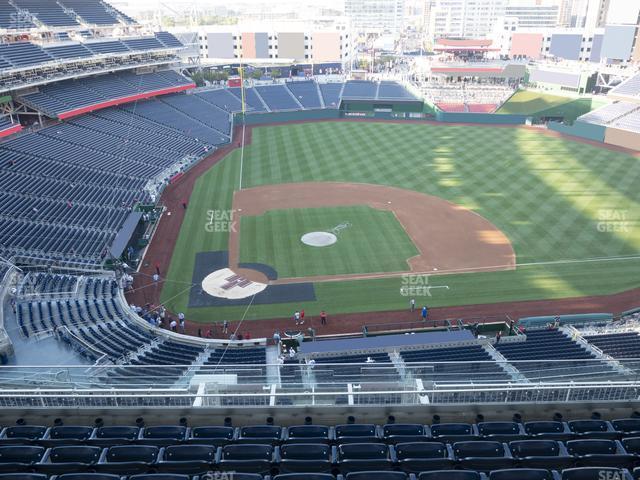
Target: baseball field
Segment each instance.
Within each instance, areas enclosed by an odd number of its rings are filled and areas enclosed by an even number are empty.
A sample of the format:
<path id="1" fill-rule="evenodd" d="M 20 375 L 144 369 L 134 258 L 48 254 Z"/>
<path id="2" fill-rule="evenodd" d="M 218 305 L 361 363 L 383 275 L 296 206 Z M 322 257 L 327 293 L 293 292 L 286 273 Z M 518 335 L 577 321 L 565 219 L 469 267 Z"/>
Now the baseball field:
<path id="1" fill-rule="evenodd" d="M 637 157 L 525 128 L 406 123 L 314 122 L 253 128 L 243 154 L 238 148 L 198 178 L 190 198 L 160 297 L 171 311 L 184 311 L 190 320 L 206 322 L 243 318 L 250 319 L 285 317 L 299 307 L 316 316 L 323 309 L 332 313 L 392 310 L 408 307 L 407 286 L 429 286 L 416 290 L 417 301 L 433 307 L 610 294 L 640 286 L 639 188 L 640 163 Z M 303 284 L 313 294 L 300 300 L 206 306 L 193 301 L 203 295 L 194 272 L 207 271 L 206 252 L 225 252 L 230 265 L 272 273 L 271 282 Z M 300 242 L 302 234 L 319 231 L 335 234 L 335 244 L 315 248 Z"/>

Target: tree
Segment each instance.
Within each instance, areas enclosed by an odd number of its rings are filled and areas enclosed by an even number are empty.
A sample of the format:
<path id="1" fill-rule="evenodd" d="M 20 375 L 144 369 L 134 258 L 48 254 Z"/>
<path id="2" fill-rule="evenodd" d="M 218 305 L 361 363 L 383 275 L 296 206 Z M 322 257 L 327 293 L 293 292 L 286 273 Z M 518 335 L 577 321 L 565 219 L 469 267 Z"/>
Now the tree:
<path id="1" fill-rule="evenodd" d="M 256 69 L 251 72 L 251 78 L 255 79 L 256 80 L 260 80 L 262 77 L 263 73 L 261 69 Z"/>
<path id="2" fill-rule="evenodd" d="M 271 77 L 274 79 L 280 78 L 281 76 L 281 70 L 276 68 L 275 68 L 271 70 Z"/>

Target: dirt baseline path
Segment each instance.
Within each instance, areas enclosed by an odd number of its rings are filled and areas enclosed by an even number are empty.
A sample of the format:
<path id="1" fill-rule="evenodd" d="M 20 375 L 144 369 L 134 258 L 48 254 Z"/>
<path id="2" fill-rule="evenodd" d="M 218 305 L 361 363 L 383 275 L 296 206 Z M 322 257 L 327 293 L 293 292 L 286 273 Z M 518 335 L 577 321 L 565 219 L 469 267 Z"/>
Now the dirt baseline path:
<path id="1" fill-rule="evenodd" d="M 419 255 L 408 259 L 409 271 L 416 273 L 456 273 L 476 271 L 489 271 L 513 269 L 516 263 L 515 253 L 509 240 L 501 231 L 485 218 L 470 210 L 437 197 L 410 190 L 380 185 L 336 182 L 306 182 L 263 186 L 236 191 L 233 200 L 234 214 L 239 221 L 242 216 L 257 216 L 274 209 L 313 208 L 358 205 L 367 205 L 373 208 L 393 212 L 419 251 Z M 302 280 L 317 282 L 323 281 L 383 277 L 403 272 L 389 273 L 321 276 L 281 279 L 270 283 L 289 283 Z M 241 229 L 238 229 L 229 236 L 229 249 L 230 269 L 238 268 Z"/>

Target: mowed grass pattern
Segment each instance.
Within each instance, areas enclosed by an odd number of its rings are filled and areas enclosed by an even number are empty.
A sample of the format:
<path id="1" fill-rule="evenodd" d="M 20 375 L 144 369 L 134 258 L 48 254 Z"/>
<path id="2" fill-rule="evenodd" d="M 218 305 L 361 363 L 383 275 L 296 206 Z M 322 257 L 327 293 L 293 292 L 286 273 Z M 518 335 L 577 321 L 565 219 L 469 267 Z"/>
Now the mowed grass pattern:
<path id="1" fill-rule="evenodd" d="M 377 210 L 363 205 L 357 206 L 278 210 L 269 211 L 259 216 L 242 218 L 240 233 L 240 262 L 245 263 L 264 263 L 275 268 L 280 278 L 366 273 L 400 272 L 409 270 L 407 259 L 420 253 L 414 245 L 392 212 Z M 346 223 L 350 225 L 337 233 L 338 241 L 333 245 L 322 247 L 313 247 L 302 243 L 300 239 L 303 234 L 315 231 L 327 231 Z"/>
<path id="2" fill-rule="evenodd" d="M 433 306 L 605 294 L 640 286 L 638 278 L 640 242 L 640 189 L 636 186 L 640 173 L 640 161 L 633 156 L 547 135 L 535 129 L 451 125 L 395 124 L 352 122 L 325 122 L 254 128 L 252 144 L 245 149 L 243 183 L 245 187 L 292 182 L 319 181 L 341 181 L 389 185 L 435 195 L 474 210 L 502 230 L 512 241 L 519 266 L 516 271 L 431 277 L 431 284 L 449 284 L 450 290 L 437 290 L 428 303 Z M 162 298 L 177 310 L 185 310 L 195 252 L 226 248 L 226 236 L 205 233 L 203 226 L 207 208 L 231 208 L 232 191 L 239 183 L 239 155 L 236 151 L 200 179 L 190 201 L 186 219 L 177 244 Z M 288 315 L 296 308 L 304 308 L 312 314 L 323 308 L 336 312 L 406 308 L 407 299 L 399 295 L 399 278 L 370 281 L 317 283 L 318 301 L 304 305 L 277 305 L 253 306 L 245 318 L 264 318 Z M 206 321 L 243 316 L 243 307 L 189 310 L 190 318 Z M 625 225 L 614 223 L 623 215 Z M 624 261 L 610 257 L 631 257 Z"/>

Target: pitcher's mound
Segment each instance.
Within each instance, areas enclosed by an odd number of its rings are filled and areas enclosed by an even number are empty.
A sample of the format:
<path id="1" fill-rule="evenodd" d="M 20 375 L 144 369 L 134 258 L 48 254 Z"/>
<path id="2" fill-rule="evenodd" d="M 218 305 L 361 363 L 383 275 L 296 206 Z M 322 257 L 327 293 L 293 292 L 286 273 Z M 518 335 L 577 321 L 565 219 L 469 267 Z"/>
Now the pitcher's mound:
<path id="1" fill-rule="evenodd" d="M 236 273 L 228 268 L 224 268 L 215 271 L 206 276 L 202 282 L 202 289 L 210 295 L 221 298 L 234 299 L 240 299 L 249 297 L 263 291 L 267 286 L 267 284 L 253 281 L 243 276 Z"/>
<path id="2" fill-rule="evenodd" d="M 337 238 L 334 234 L 327 232 L 311 232 L 304 234 L 301 238 L 301 240 L 304 244 L 315 247 L 323 247 L 331 245 L 337 242 Z"/>

